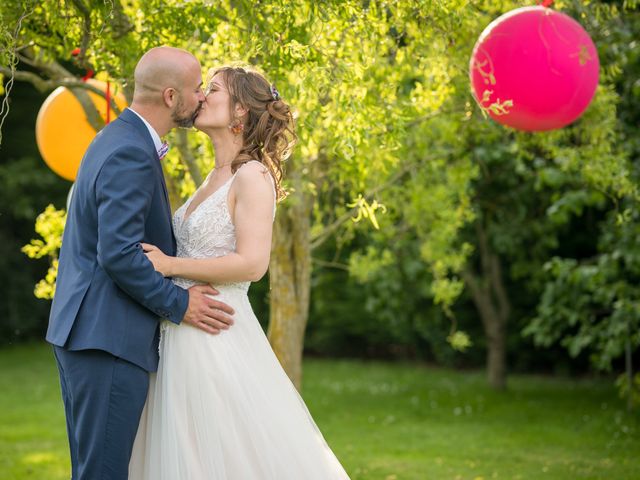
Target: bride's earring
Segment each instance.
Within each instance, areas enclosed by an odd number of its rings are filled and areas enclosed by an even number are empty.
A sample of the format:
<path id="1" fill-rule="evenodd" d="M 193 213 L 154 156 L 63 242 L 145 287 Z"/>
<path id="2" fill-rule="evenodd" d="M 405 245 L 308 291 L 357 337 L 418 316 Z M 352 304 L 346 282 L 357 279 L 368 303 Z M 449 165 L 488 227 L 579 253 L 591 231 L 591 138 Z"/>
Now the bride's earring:
<path id="1" fill-rule="evenodd" d="M 244 130 L 244 125 L 240 119 L 239 118 L 235 118 L 228 127 L 234 135 L 240 135 Z"/>

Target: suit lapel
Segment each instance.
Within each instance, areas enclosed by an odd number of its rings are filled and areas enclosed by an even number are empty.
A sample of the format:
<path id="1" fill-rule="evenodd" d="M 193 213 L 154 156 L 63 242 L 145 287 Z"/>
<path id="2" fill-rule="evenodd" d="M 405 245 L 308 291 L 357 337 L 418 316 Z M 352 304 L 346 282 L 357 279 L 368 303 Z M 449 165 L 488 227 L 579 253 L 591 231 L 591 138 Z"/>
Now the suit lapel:
<path id="1" fill-rule="evenodd" d="M 162 186 L 165 202 L 165 208 L 170 219 L 171 219 L 171 212 L 170 203 L 168 195 L 168 191 L 166 186 L 166 182 L 160 161 L 156 153 L 156 158 L 158 158 L 158 164 L 157 173 L 159 176 L 159 180 Z"/>
<path id="2" fill-rule="evenodd" d="M 173 225 L 171 209 L 166 183 L 164 175 L 162 168 L 159 157 L 158 160 L 158 169 L 160 178 L 160 182 L 162 186 L 164 194 L 165 204 L 165 208 L 169 221 L 172 240 L 172 246 L 175 254 L 176 248 L 176 242 L 175 235 L 173 229 Z"/>

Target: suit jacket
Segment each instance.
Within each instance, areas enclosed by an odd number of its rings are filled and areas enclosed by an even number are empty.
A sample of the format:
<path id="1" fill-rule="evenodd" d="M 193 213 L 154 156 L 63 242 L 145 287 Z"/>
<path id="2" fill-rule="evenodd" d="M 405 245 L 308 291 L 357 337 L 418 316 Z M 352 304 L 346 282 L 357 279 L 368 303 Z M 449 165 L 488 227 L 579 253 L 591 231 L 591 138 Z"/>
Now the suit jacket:
<path id="1" fill-rule="evenodd" d="M 176 245 L 171 222 L 171 212 L 161 165 L 149 131 L 135 113 L 127 109 L 115 120 L 98 133 L 85 154 L 78 172 L 69 209 L 60 252 L 56 290 L 51 309 L 46 340 L 53 344 L 71 350 L 100 349 L 136 364 L 149 371 L 156 371 L 158 362 L 158 334 L 160 317 L 164 317 L 175 323 L 180 323 L 188 306 L 188 292 L 157 273 L 142 251 L 140 242 L 153 243 L 168 255 L 175 255 Z"/>

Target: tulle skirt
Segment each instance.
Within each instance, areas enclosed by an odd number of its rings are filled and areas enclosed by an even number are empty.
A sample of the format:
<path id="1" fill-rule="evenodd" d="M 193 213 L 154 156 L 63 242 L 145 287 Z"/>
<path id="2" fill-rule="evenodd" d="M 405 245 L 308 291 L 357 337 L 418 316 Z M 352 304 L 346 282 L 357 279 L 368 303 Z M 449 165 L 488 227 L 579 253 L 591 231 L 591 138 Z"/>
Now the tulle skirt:
<path id="1" fill-rule="evenodd" d="M 341 480 L 350 478 L 326 443 L 299 394 L 280 365 L 252 310 L 245 291 L 221 288 L 216 298 L 233 306 L 235 323 L 230 329 L 217 335 L 211 335 L 187 325 L 178 326 L 166 321 L 162 323 L 159 370 L 151 378 L 149 392 L 134 445 L 130 466 L 130 480 Z"/>

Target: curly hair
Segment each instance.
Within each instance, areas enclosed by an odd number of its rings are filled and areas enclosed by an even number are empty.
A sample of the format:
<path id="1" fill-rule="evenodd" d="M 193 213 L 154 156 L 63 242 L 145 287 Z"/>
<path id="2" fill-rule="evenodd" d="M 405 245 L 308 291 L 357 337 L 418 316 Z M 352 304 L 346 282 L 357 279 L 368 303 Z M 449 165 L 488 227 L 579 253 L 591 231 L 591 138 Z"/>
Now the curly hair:
<path id="1" fill-rule="evenodd" d="M 244 124 L 243 137 L 243 147 L 230 165 L 234 174 L 242 164 L 252 160 L 260 161 L 268 170 L 274 180 L 277 201 L 286 197 L 287 193 L 282 187 L 283 173 L 282 163 L 290 156 L 297 139 L 291 107 L 281 99 L 275 87 L 268 82 L 262 74 L 247 67 L 231 66 L 225 66 L 210 70 L 208 84 L 210 84 L 214 76 L 220 74 L 230 96 L 230 111 L 233 118 L 233 108 L 238 103 L 248 111 Z"/>

